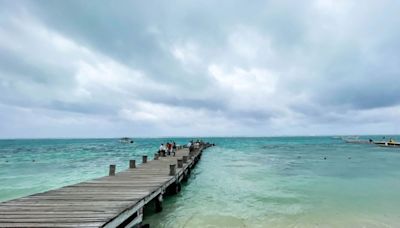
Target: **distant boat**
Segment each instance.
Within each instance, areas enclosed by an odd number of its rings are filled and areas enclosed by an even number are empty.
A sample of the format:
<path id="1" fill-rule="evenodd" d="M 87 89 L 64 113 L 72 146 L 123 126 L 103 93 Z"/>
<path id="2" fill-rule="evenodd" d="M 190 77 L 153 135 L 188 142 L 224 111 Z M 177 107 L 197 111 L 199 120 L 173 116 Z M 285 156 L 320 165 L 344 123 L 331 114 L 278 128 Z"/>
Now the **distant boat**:
<path id="1" fill-rule="evenodd" d="M 392 139 L 391 139 L 388 141 L 375 141 L 371 139 L 367 140 L 361 139 L 360 140 L 358 136 L 352 136 L 348 137 L 344 137 L 341 139 L 347 143 L 364 144 L 373 144 L 384 147 L 400 147 L 400 142 L 397 142 Z"/>
<path id="2" fill-rule="evenodd" d="M 359 136 L 348 136 L 346 137 L 342 137 L 342 140 L 346 142 L 347 143 L 365 144 L 369 144 L 373 142 L 369 140 L 365 140 L 359 139 Z"/>
<path id="3" fill-rule="evenodd" d="M 120 139 L 119 142 L 122 143 L 134 143 L 134 140 L 128 137 L 124 137 Z"/>
<path id="4" fill-rule="evenodd" d="M 388 141 L 378 141 L 374 142 L 374 144 L 385 147 L 400 147 L 400 143 L 398 142 L 393 141 L 395 140 L 392 140 Z"/>

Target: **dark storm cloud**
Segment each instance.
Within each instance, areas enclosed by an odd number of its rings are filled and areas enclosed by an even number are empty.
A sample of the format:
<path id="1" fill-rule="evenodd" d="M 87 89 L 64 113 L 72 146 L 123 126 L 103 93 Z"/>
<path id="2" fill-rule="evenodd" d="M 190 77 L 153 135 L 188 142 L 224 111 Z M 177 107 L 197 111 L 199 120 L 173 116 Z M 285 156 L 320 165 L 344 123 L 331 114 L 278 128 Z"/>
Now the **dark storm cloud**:
<path id="1" fill-rule="evenodd" d="M 32 83 L 45 84 L 51 86 L 59 84 L 66 86 L 72 82 L 65 77 L 74 73 L 72 70 L 65 67 L 59 66 L 50 65 L 46 66 L 40 65 L 36 62 L 32 61 L 32 59 L 24 59 L 24 56 L 17 55 L 9 50 L 4 49 L 0 49 L 0 70 L 3 75 L 7 75 L 11 78 L 16 79 L 31 80 Z M 64 77 L 54 77 L 54 75 L 60 75 L 61 73 Z"/>
<path id="2" fill-rule="evenodd" d="M 397 130 L 386 126 L 400 121 L 394 117 L 400 108 L 400 68 L 398 64 L 400 59 L 399 2 L 369 1 L 363 2 L 338 0 L 272 1 L 177 1 L 173 2 L 161 1 L 37 1 L 0 1 L 0 78 L 2 119 L 9 121 L 0 136 L 18 135 L 18 131 L 12 129 L 13 124 L 21 126 L 13 116 L 22 116 L 29 128 L 35 123 L 49 129 L 45 134 L 71 135 L 74 128 L 83 129 L 95 125 L 103 125 L 112 130 L 102 135 L 138 134 L 158 135 L 163 134 L 224 134 L 256 135 L 344 133 L 351 130 L 382 131 L 382 125 L 392 132 Z M 96 135 L 101 135 L 105 128 L 97 128 Z M 83 131 L 89 136 L 91 131 Z M 357 123 L 357 127 L 348 124 Z"/>

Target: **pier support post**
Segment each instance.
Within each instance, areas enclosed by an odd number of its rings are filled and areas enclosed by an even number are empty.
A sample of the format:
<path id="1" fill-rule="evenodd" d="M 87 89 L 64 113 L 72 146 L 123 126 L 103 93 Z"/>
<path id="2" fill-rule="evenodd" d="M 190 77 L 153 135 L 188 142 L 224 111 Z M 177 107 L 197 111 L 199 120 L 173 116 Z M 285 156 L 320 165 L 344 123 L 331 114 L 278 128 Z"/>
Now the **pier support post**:
<path id="1" fill-rule="evenodd" d="M 171 195 L 175 195 L 179 193 L 181 190 L 181 183 L 177 181 L 174 183 L 173 183 L 169 186 L 168 186 L 167 190 L 167 194 L 171 196 Z"/>
<path id="2" fill-rule="evenodd" d="M 148 156 L 147 155 L 143 155 L 142 158 L 142 163 L 147 163 L 147 158 Z"/>
<path id="3" fill-rule="evenodd" d="M 115 176 L 116 166 L 117 165 L 110 165 L 109 168 L 109 176 Z"/>
<path id="4" fill-rule="evenodd" d="M 183 163 L 187 163 L 188 159 L 188 156 L 183 156 L 182 161 L 183 159 Z"/>
<path id="5" fill-rule="evenodd" d="M 162 203 L 163 199 L 163 195 L 161 194 L 159 194 L 155 199 L 155 212 L 157 213 L 162 211 L 163 210 Z"/>
<path id="6" fill-rule="evenodd" d="M 159 155 L 160 154 L 156 153 L 154 155 L 154 160 L 158 160 L 159 159 Z"/>
<path id="7" fill-rule="evenodd" d="M 189 178 L 189 170 L 191 169 L 187 169 L 183 174 L 183 176 L 182 181 L 187 182 Z"/>
<path id="8" fill-rule="evenodd" d="M 177 159 L 177 162 L 178 168 L 183 168 L 183 160 L 181 159 Z"/>
<path id="9" fill-rule="evenodd" d="M 170 164 L 170 171 L 169 175 L 172 176 L 174 176 L 176 173 L 176 164 Z"/>
<path id="10" fill-rule="evenodd" d="M 180 182 L 176 182 L 175 185 L 175 194 L 178 194 L 181 190 L 181 183 Z"/>
<path id="11" fill-rule="evenodd" d="M 129 163 L 129 168 L 131 169 L 136 168 L 136 161 L 134 160 L 130 160 Z"/>

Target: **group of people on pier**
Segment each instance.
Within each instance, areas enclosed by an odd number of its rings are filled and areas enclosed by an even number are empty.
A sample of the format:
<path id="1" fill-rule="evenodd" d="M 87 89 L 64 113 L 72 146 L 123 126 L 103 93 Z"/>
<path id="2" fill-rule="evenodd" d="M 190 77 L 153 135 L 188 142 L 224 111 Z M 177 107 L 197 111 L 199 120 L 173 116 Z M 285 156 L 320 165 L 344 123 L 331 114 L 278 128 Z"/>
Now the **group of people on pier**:
<path id="1" fill-rule="evenodd" d="M 158 150 L 159 155 L 164 157 L 167 156 L 172 156 L 172 153 L 174 157 L 176 154 L 176 148 L 177 150 L 176 144 L 175 142 L 169 143 L 171 142 L 167 142 L 165 146 L 163 145 L 165 144 L 161 144 L 159 148 L 159 152 Z"/>
<path id="2" fill-rule="evenodd" d="M 204 142 L 198 140 L 194 143 L 192 139 L 187 145 L 187 148 L 189 148 L 189 152 L 191 152 L 195 150 L 195 149 L 199 149 L 200 148 L 200 144 Z"/>
<path id="3" fill-rule="evenodd" d="M 175 142 L 173 140 L 172 143 L 168 142 L 164 145 L 162 142 L 161 144 L 158 151 L 159 156 L 163 157 L 168 156 L 175 156 L 176 154 L 177 146 Z M 194 140 L 190 140 L 186 146 L 189 150 L 191 152 L 195 150 L 195 149 L 199 149 L 201 144 L 205 143 L 204 142 L 200 140 L 198 140 L 195 142 L 192 141 Z"/>

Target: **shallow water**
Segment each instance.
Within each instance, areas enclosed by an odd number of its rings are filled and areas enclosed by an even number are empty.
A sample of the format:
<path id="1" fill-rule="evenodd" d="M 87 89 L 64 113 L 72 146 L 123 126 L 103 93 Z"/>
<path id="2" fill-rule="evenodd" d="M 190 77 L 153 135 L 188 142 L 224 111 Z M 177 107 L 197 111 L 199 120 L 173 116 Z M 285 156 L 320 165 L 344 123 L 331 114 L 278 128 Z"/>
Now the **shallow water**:
<path id="1" fill-rule="evenodd" d="M 400 222 L 400 149 L 386 148 L 369 145 L 346 144 L 339 140 L 329 137 L 298 137 L 276 138 L 210 138 L 206 141 L 216 142 L 217 146 L 206 150 L 188 182 L 177 196 L 165 198 L 163 213 L 145 215 L 145 222 L 155 227 L 397 227 Z M 120 144 L 114 139 L 81 139 L 79 140 L 26 140 L 0 141 L 0 201 L 6 200 L 78 182 L 107 174 L 109 164 L 116 163 L 119 170 L 127 168 L 129 159 L 140 159 L 142 154 L 152 155 L 159 145 L 164 139 L 139 139 L 133 144 Z M 179 143 L 185 143 L 188 139 L 173 139 Z"/>
<path id="2" fill-rule="evenodd" d="M 163 213 L 148 216 L 145 221 L 156 227 L 398 227 L 400 220 L 400 150 L 364 145 L 347 144 L 331 138 L 299 138 L 263 138 L 217 139 L 218 146 L 206 151 L 189 182 L 178 196 L 166 199 Z"/>
<path id="3" fill-rule="evenodd" d="M 125 144 L 119 143 L 118 139 L 36 139 L 32 140 L 0 140 L 0 202 L 3 201 L 63 186 L 107 175 L 110 164 L 116 164 L 118 172 L 128 168 L 130 158 L 136 160 L 139 165 L 142 159 L 142 155 L 147 155 L 152 159 L 155 152 L 161 142 L 165 142 L 168 139 L 135 139 L 135 144 Z M 173 139 L 178 143 L 185 143 L 187 139 Z"/>

